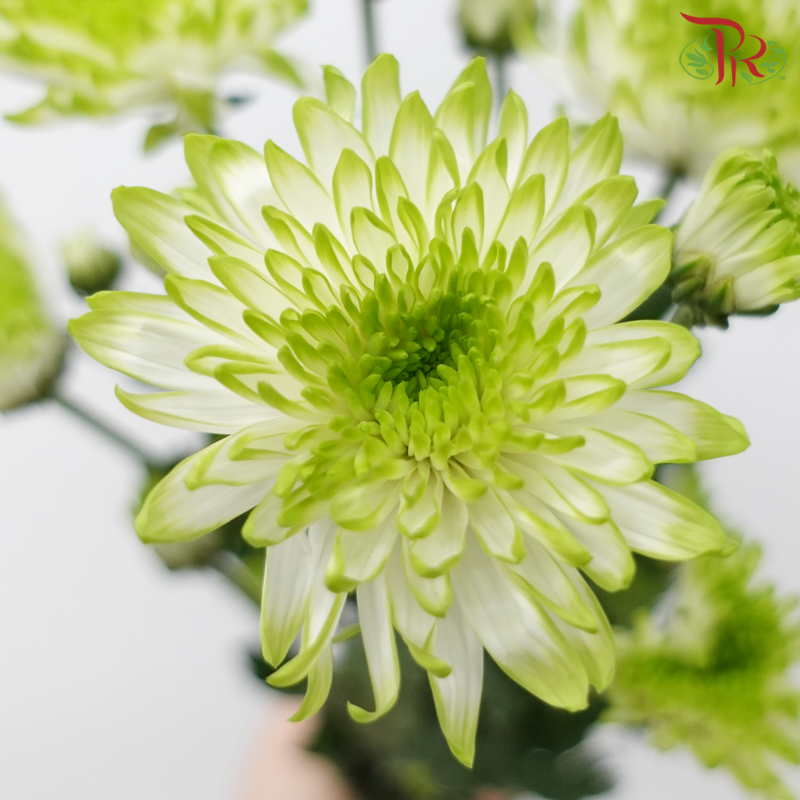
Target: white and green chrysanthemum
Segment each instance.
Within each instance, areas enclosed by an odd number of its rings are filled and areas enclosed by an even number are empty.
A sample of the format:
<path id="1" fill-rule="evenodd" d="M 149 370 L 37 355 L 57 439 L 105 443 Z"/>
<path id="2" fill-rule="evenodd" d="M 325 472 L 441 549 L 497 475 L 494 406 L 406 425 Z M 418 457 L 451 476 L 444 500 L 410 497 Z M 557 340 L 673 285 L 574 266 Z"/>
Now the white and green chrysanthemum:
<path id="1" fill-rule="evenodd" d="M 7 411 L 36 400 L 49 389 L 58 371 L 64 347 L 64 336 L 58 332 L 45 311 L 31 272 L 26 253 L 15 228 L 4 209 L 0 206 L 0 412 Z"/>
<path id="2" fill-rule="evenodd" d="M 307 0 L 81 0 L 0 0 L 0 65 L 43 79 L 48 91 L 42 103 L 11 118 L 32 124 L 64 113 L 104 116 L 132 108 L 164 106 L 175 110 L 175 120 L 153 127 L 148 142 L 154 144 L 166 135 L 212 129 L 219 106 L 216 90 L 220 72 L 234 66 L 253 66 L 287 76 L 293 72 L 289 63 L 270 48 L 276 35 L 306 11 Z"/>
<path id="3" fill-rule="evenodd" d="M 353 124 L 356 91 L 335 70 L 327 70 L 328 103 L 302 97 L 293 110 L 306 165 L 268 141 L 264 158 L 246 145 L 209 136 L 186 137 L 186 158 L 199 189 L 179 200 L 142 187 L 115 191 L 115 212 L 134 241 L 167 270 L 167 297 L 114 292 L 90 298 L 91 312 L 70 327 L 85 351 L 112 368 L 167 391 L 141 395 L 118 392 L 130 410 L 165 424 L 227 435 L 177 466 L 149 495 L 136 523 L 145 541 L 190 540 L 248 511 L 243 533 L 253 545 L 268 547 L 262 616 L 265 660 L 280 666 L 301 628 L 300 651 L 269 678 L 278 687 L 309 679 L 301 717 L 321 707 L 333 676 L 332 641 L 347 594 L 355 591 L 376 704 L 374 712 L 352 707 L 354 719 L 368 721 L 392 708 L 400 678 L 394 629 L 429 674 L 441 725 L 456 756 L 472 761 L 485 648 L 512 678 L 547 702 L 573 710 L 586 706 L 588 687 L 605 688 L 615 667 L 610 627 L 580 571 L 609 591 L 626 587 L 635 569 L 630 550 L 674 561 L 727 548 L 728 541 L 713 516 L 651 480 L 654 463 L 692 461 L 741 451 L 748 441 L 739 423 L 682 394 L 654 389 L 680 379 L 700 352 L 689 331 L 661 321 L 615 324 L 665 281 L 670 265 L 672 233 L 649 223 L 661 203 L 635 204 L 634 179 L 618 175 L 622 144 L 615 119 L 603 118 L 572 150 L 566 121 L 559 119 L 528 140 L 526 107 L 512 91 L 504 102 L 497 137 L 486 145 L 492 99 L 483 59 L 476 59 L 461 74 L 433 116 L 416 92 L 401 98 L 396 60 L 383 55 L 365 72 L 360 130 Z"/>
<path id="4" fill-rule="evenodd" d="M 774 156 L 766 150 L 759 159 L 738 147 L 721 154 L 710 167 L 699 192 L 676 231 L 672 277 L 675 284 L 674 296 L 680 307 L 679 316 L 685 324 L 708 323 L 725 325 L 728 315 L 737 312 L 764 312 L 800 296 L 800 194 L 791 184 L 785 185 L 780 181 Z"/>
<path id="5" fill-rule="evenodd" d="M 778 155 L 790 178 L 800 180 L 800 21 L 797 3 L 787 0 L 694 0 L 689 5 L 681 0 L 580 0 L 567 25 L 542 32 L 544 48 L 531 53 L 534 60 L 564 91 L 570 111 L 577 118 L 592 118 L 606 110 L 618 117 L 628 152 L 649 158 L 699 179 L 720 152 L 735 145 L 759 151 L 767 146 Z M 736 87 L 731 85 L 730 67 L 723 82 L 717 85 L 716 51 L 707 49 L 714 41 L 713 28 L 685 21 L 680 12 L 703 18 L 728 18 L 740 23 L 748 37 L 742 51 L 746 56 L 757 52 L 758 44 L 750 35 L 757 35 L 769 43 L 769 56 L 758 62 L 765 77 L 778 70 L 781 60 L 787 66 L 778 77 L 748 87 L 749 70 L 740 65 Z M 693 43 L 688 52 L 703 69 L 690 75 L 682 66 L 683 50 Z M 731 29 L 728 46 L 732 49 L 739 40 Z"/>

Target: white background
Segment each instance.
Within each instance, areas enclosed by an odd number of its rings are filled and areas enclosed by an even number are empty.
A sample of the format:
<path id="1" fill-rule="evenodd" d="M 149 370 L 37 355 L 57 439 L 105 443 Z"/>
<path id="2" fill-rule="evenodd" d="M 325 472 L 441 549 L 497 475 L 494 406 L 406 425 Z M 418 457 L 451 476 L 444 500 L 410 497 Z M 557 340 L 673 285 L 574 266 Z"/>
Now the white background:
<path id="1" fill-rule="evenodd" d="M 0 796 L 12 800 L 63 798 L 70 800 L 153 800 L 237 798 L 252 737 L 275 701 L 248 672 L 244 651 L 257 643 L 257 617 L 251 606 L 213 574 L 170 575 L 132 533 L 129 510 L 141 476 L 136 462 L 56 407 L 42 405 L 0 420 Z M 705 473 L 726 518 L 766 545 L 763 574 L 791 593 L 800 590 L 797 529 L 800 377 L 796 342 L 800 339 L 800 304 L 765 320 L 735 320 L 728 332 L 700 331 L 705 356 L 685 382 L 685 391 L 743 420 L 754 444 L 745 454 L 706 465 Z M 110 210 L 109 191 L 118 184 L 145 185 L 168 191 L 188 178 L 177 142 L 145 158 L 140 148 L 148 121 L 135 118 L 100 124 L 70 122 L 31 131 L 0 122 L 0 188 L 29 236 L 43 290 L 59 320 L 80 314 L 83 304 L 69 294 L 57 252 L 62 239 L 87 223 L 120 248 L 125 242 Z M 399 56 L 404 91 L 417 88 L 434 107 L 467 59 L 453 24 L 454 6 L 442 0 L 382 0 L 378 3 L 379 47 Z M 726 773 L 702 771 L 688 752 L 656 753 L 631 733 L 603 727 L 594 743 L 620 777 L 614 800 L 745 797 Z M 364 60 L 358 0 L 317 0 L 313 14 L 280 42 L 283 50 L 313 63 L 332 63 L 357 82 Z M 132 417 L 113 398 L 114 376 L 76 352 L 72 358 L 67 391 L 159 454 L 192 444 L 191 436 Z M 230 90 L 256 93 L 257 100 L 225 121 L 225 133 L 259 149 L 269 137 L 296 154 L 299 150 L 291 124 L 292 91 L 257 79 L 229 78 Z M 528 104 L 534 128 L 554 116 L 555 95 L 520 63 L 512 65 L 511 83 Z M 11 112 L 32 104 L 41 92 L 32 84 L 0 77 L 0 111 Z M 658 176 L 637 169 L 642 195 L 652 191 Z M 126 285 L 156 290 L 155 281 L 139 272 Z M 789 778 L 800 789 L 797 770 Z"/>

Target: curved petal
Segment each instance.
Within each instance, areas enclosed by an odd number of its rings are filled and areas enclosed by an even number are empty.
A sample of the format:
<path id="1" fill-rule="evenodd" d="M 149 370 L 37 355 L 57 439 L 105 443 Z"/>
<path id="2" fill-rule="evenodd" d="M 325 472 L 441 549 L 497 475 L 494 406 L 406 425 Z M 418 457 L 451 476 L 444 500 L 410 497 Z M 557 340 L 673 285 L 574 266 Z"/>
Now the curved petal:
<path id="1" fill-rule="evenodd" d="M 706 554 L 716 554 L 726 551 L 729 541 L 719 523 L 713 516 L 681 495 L 653 481 L 643 481 L 626 487 L 598 487 L 608 503 L 613 519 L 631 549 L 653 558 L 672 561 L 678 561 Z"/>
<path id="2" fill-rule="evenodd" d="M 483 681 L 483 647 L 467 621 L 462 609 L 456 602 L 445 618 L 437 621 L 433 645 L 434 654 L 445 662 L 454 666 L 447 677 L 437 677 L 429 672 L 430 682 L 439 721 L 451 751 L 466 766 L 471 767 L 474 759 L 475 743 Z"/>
<path id="3" fill-rule="evenodd" d="M 400 687 L 400 670 L 393 629 L 387 588 L 383 575 L 378 575 L 374 580 L 358 585 L 357 594 L 359 618 L 369 672 L 374 694 L 376 708 L 374 712 L 369 712 L 348 702 L 348 713 L 357 722 L 370 722 L 386 714 L 396 703 Z"/>
<path id="4" fill-rule="evenodd" d="M 191 491 L 186 486 L 185 479 L 196 462 L 204 456 L 205 449 L 178 464 L 149 494 L 134 522 L 139 538 L 146 542 L 187 541 L 209 532 L 254 507 L 263 499 L 269 490 L 271 480 L 242 486 L 210 485 Z"/>

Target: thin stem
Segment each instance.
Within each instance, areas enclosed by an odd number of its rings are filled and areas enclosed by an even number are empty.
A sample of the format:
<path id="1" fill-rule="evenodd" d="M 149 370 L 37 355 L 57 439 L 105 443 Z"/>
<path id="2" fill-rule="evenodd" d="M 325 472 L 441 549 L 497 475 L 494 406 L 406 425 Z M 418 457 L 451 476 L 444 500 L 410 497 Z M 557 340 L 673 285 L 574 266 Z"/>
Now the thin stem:
<path id="1" fill-rule="evenodd" d="M 363 14 L 363 23 L 367 63 L 368 67 L 374 61 L 378 54 L 377 46 L 376 27 L 373 3 L 375 0 L 362 0 Z"/>
<path id="2" fill-rule="evenodd" d="M 58 391 L 54 391 L 51 396 L 54 401 L 97 432 L 131 454 L 148 467 L 156 462 L 141 449 L 137 444 L 113 429 L 75 402 L 67 398 Z"/>
<path id="3" fill-rule="evenodd" d="M 508 72 L 508 59 L 507 54 L 495 54 L 493 58 L 495 69 L 495 86 L 498 109 L 501 108 L 509 89 Z"/>
<path id="4" fill-rule="evenodd" d="M 657 195 L 666 201 L 663 208 L 654 221 L 658 222 L 663 213 L 667 209 L 671 197 L 677 185 L 684 177 L 684 172 L 676 167 L 671 167 L 668 172 L 660 189 Z"/>
<path id="5" fill-rule="evenodd" d="M 209 558 L 208 564 L 226 578 L 256 604 L 260 606 L 262 589 L 261 583 L 240 559 L 230 552 L 219 550 Z"/>

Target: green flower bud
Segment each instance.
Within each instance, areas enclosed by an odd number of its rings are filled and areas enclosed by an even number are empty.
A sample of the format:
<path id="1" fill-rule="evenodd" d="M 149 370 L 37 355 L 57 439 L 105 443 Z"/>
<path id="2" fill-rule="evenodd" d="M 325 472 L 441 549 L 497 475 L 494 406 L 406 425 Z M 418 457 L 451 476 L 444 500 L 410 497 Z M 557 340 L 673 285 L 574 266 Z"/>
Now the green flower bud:
<path id="1" fill-rule="evenodd" d="M 734 148 L 726 151 L 718 157 L 707 173 L 700 191 L 676 231 L 671 277 L 674 302 L 693 310 L 691 314 L 682 314 L 681 318 L 726 327 L 728 315 L 735 313 L 759 313 L 800 296 L 800 193 L 790 184 L 784 184 L 779 177 L 775 157 L 767 150 L 758 158 L 741 149 Z"/>
<path id="2" fill-rule="evenodd" d="M 63 244 L 63 255 L 67 266 L 70 284 L 80 295 L 89 295 L 112 288 L 121 268 L 121 260 L 118 254 L 100 245 L 93 233 L 87 230 L 80 232 Z"/>
<path id="3" fill-rule="evenodd" d="M 0 411 L 7 411 L 34 401 L 47 393 L 59 370 L 65 342 L 64 338 L 55 328 L 45 311 L 35 286 L 28 262 L 16 232 L 4 209 L 0 206 Z"/>

